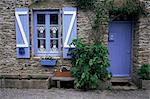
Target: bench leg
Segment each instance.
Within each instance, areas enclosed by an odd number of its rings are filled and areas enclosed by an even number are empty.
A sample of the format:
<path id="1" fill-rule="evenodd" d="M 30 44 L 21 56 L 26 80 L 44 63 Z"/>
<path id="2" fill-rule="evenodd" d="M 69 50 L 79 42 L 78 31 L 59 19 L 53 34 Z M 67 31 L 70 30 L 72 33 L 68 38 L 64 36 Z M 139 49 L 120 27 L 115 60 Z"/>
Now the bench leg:
<path id="1" fill-rule="evenodd" d="M 57 88 L 61 88 L 61 84 L 60 81 L 57 81 Z"/>

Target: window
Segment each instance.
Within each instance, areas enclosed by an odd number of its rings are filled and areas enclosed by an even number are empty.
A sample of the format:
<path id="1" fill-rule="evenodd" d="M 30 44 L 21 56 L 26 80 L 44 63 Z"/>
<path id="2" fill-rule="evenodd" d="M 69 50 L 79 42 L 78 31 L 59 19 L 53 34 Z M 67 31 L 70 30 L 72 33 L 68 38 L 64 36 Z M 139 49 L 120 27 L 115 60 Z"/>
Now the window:
<path id="1" fill-rule="evenodd" d="M 34 51 L 36 52 L 34 52 L 36 56 L 48 55 L 55 56 L 59 56 L 60 50 L 60 28 L 59 30 L 60 26 L 60 15 L 59 10 L 54 10 L 56 11 L 34 11 Z"/>

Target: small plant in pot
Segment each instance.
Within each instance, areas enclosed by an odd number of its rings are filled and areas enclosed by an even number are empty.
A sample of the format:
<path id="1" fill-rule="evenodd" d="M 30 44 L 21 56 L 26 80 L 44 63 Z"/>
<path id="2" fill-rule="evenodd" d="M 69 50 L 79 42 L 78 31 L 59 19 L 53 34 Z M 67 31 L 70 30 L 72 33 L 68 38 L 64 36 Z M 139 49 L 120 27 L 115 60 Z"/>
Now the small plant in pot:
<path id="1" fill-rule="evenodd" d="M 140 88 L 145 89 L 150 89 L 150 64 L 145 64 L 140 67 L 142 68 L 140 68 L 138 73 L 140 77 Z"/>
<path id="2" fill-rule="evenodd" d="M 45 57 L 41 57 L 40 62 L 41 65 L 45 66 L 54 67 L 56 64 L 56 59 L 55 59 L 50 56 L 43 56 Z"/>
<path id="3" fill-rule="evenodd" d="M 55 77 L 72 77 L 71 73 L 70 72 L 70 67 L 68 66 L 61 66 L 60 69 L 55 70 L 54 75 L 55 73 Z"/>

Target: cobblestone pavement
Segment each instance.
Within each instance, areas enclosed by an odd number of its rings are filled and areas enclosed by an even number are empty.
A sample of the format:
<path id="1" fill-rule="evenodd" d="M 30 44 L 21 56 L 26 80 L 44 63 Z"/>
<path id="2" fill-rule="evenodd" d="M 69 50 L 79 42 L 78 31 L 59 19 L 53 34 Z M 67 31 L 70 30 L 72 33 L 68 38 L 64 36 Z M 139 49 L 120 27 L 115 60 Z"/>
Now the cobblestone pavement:
<path id="1" fill-rule="evenodd" d="M 93 91 L 89 91 L 85 92 L 79 91 L 72 89 L 57 89 L 53 88 L 51 89 L 47 89 L 49 90 L 43 89 L 0 89 L 0 99 L 150 99 L 150 90 L 143 90 L 127 91 L 121 91 L 117 90 L 109 91 L 97 91 L 99 90 Z"/>

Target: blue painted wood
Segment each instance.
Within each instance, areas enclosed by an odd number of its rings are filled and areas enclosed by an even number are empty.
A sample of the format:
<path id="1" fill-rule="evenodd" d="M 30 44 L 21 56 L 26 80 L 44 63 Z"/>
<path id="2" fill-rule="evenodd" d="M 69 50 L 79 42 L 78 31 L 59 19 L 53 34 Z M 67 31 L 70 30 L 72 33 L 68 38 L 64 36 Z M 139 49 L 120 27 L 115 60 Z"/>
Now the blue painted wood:
<path id="1" fill-rule="evenodd" d="M 38 50 L 38 46 L 37 35 L 37 15 L 34 11 L 34 17 L 33 15 L 34 23 L 34 36 L 33 34 L 34 40 L 33 39 L 34 42 L 34 55 L 37 55 Z"/>
<path id="2" fill-rule="evenodd" d="M 132 40 L 131 42 L 132 38 L 132 22 L 123 22 L 117 21 L 119 22 L 115 21 L 117 22 L 111 22 L 109 26 L 109 41 L 108 46 L 109 52 L 110 66 L 109 70 L 112 72 L 113 76 L 130 76 L 131 72 L 131 52 Z"/>
<path id="3" fill-rule="evenodd" d="M 28 45 L 30 45 L 30 41 L 29 26 L 29 14 L 25 14 L 23 15 L 19 15 L 19 17 L 21 21 L 21 23 L 25 32 L 26 37 L 27 39 Z M 20 47 L 22 48 L 17 47 L 16 50 L 16 54 L 17 58 L 30 58 L 30 46 L 28 47 Z M 16 44 L 24 44 L 23 37 L 22 37 L 20 29 L 18 25 L 17 18 L 16 20 Z M 26 11 L 28 12 L 28 8 L 17 8 L 16 7 L 15 12 Z"/>
<path id="4" fill-rule="evenodd" d="M 61 29 L 60 31 L 61 27 L 61 9 L 58 14 L 58 36 L 59 40 L 58 41 L 58 47 L 59 45 L 58 50 L 59 51 L 58 56 L 60 56 L 61 46 L 60 48 L 61 44 L 60 46 L 61 38 L 61 33 L 60 35 Z"/>
<path id="5" fill-rule="evenodd" d="M 64 44 L 67 34 L 70 24 L 71 20 L 73 15 L 69 14 L 64 14 L 64 11 L 77 11 L 77 8 L 71 7 L 64 7 L 63 10 L 63 58 L 72 58 L 67 54 L 69 49 L 70 48 L 66 48 L 65 49 Z M 69 40 L 68 44 L 70 44 L 71 43 L 73 39 L 77 38 L 77 18 L 76 16 L 75 20 L 71 34 Z"/>
<path id="6" fill-rule="evenodd" d="M 58 39 L 59 43 L 58 45 L 59 45 L 58 47 L 59 51 L 58 53 L 52 53 L 54 52 L 50 53 L 50 39 L 51 41 L 50 32 L 50 14 L 58 14 L 59 15 L 58 22 L 58 26 L 60 29 L 60 18 L 59 20 L 60 16 L 60 11 L 51 11 L 53 12 L 49 11 L 41 11 L 43 12 L 39 11 L 34 11 L 34 55 L 37 56 L 60 56 L 60 35 L 60 31 L 59 29 L 58 35 L 59 35 L 57 39 Z M 45 20 L 46 34 L 46 51 L 44 52 L 38 52 L 38 42 L 37 38 L 38 40 L 37 29 L 38 25 L 37 18 L 37 14 L 45 14 Z"/>
<path id="7" fill-rule="evenodd" d="M 56 66 L 56 60 L 55 59 L 53 60 L 40 60 L 40 64 L 46 66 L 52 67 Z"/>
<path id="8" fill-rule="evenodd" d="M 50 52 L 50 15 L 46 14 L 46 52 Z"/>
<path id="9" fill-rule="evenodd" d="M 47 52 L 42 53 L 44 52 L 38 52 L 38 28 L 37 30 L 38 27 L 37 16 L 39 13 L 34 12 L 34 53 L 36 56 L 40 53 L 45 54 Z M 45 24 L 41 24 L 44 25 L 46 26 L 47 22 L 46 21 L 46 14 L 45 17 Z M 47 30 L 45 34 L 47 36 L 48 35 Z M 42 39 L 46 39 L 44 38 L 39 38 Z M 45 46 L 46 46 L 46 45 L 45 44 Z"/>

